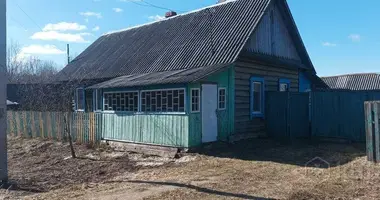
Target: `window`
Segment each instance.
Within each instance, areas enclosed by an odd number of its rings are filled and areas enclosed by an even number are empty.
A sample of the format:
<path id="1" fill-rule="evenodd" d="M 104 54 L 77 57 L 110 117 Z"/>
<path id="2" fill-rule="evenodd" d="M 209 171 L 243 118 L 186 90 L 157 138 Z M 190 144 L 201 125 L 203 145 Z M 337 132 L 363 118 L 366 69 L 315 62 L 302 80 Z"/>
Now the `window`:
<path id="1" fill-rule="evenodd" d="M 196 88 L 198 89 L 191 89 L 191 112 L 199 112 L 200 110 L 200 89 Z"/>
<path id="2" fill-rule="evenodd" d="M 251 118 L 254 117 L 263 117 L 264 115 L 264 80 L 263 78 L 253 77 L 249 80 L 251 81 L 251 86 L 250 84 L 251 90 L 251 97 L 250 101 L 251 107 L 250 105 L 251 111 Z"/>
<path id="3" fill-rule="evenodd" d="M 94 107 L 93 100 L 94 102 L 93 90 L 85 90 L 85 111 L 89 112 L 93 112 L 94 111 Z"/>
<path id="4" fill-rule="evenodd" d="M 159 90 L 145 91 L 141 91 L 141 111 L 144 112 L 185 112 L 185 94 L 184 89 L 169 89 L 167 90 Z"/>
<path id="5" fill-rule="evenodd" d="M 104 106 L 104 111 L 111 111 L 132 112 L 137 112 L 138 110 L 138 93 L 137 91 L 133 91 L 131 92 L 120 92 L 104 93 L 104 103 L 103 108 Z"/>
<path id="6" fill-rule="evenodd" d="M 79 111 L 84 111 L 85 107 L 84 108 L 85 100 L 85 95 L 84 88 L 77 88 L 76 93 L 76 110 Z"/>
<path id="7" fill-rule="evenodd" d="M 96 110 L 101 111 L 102 109 L 102 96 L 101 91 L 102 90 L 98 89 L 95 91 L 96 105 Z"/>
<path id="8" fill-rule="evenodd" d="M 218 109 L 221 110 L 225 110 L 226 108 L 226 89 L 224 88 L 219 88 L 218 91 Z"/>
<path id="9" fill-rule="evenodd" d="M 280 79 L 279 82 L 279 91 L 281 92 L 285 92 L 289 91 L 290 81 L 287 79 Z"/>

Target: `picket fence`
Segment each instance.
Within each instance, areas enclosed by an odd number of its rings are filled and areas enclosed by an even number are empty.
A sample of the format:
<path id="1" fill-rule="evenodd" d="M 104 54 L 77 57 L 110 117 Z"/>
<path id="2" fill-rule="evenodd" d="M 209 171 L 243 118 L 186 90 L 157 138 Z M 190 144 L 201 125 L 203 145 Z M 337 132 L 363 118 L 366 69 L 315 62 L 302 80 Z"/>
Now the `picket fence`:
<path id="1" fill-rule="evenodd" d="M 97 113 L 72 113 L 69 117 L 69 113 L 61 112 L 45 112 L 23 111 L 7 111 L 7 134 L 15 137 L 20 136 L 18 137 L 40 138 L 61 141 L 67 141 L 68 136 L 65 132 L 65 126 L 69 125 L 74 143 L 82 144 L 97 143 L 101 140 L 102 134 L 101 124 L 102 126 L 101 114 Z M 67 120 L 66 124 L 65 123 L 65 115 Z"/>

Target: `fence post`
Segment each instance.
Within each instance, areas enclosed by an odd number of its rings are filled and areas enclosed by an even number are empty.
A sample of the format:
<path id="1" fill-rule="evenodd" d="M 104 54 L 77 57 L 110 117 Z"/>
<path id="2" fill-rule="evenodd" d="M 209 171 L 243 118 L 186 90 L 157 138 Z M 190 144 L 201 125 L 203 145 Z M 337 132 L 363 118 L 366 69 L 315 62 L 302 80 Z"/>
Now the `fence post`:
<path id="1" fill-rule="evenodd" d="M 373 114 L 373 122 L 374 120 L 373 126 L 375 142 L 375 161 L 378 162 L 380 161 L 380 140 L 379 123 L 379 112 L 380 104 L 376 102 L 372 104 Z"/>
<path id="2" fill-rule="evenodd" d="M 364 104 L 365 114 L 366 136 L 366 145 L 367 157 L 368 161 L 376 162 L 380 162 L 380 134 L 379 123 L 380 123 L 379 119 L 380 109 L 380 102 L 365 102 Z"/>

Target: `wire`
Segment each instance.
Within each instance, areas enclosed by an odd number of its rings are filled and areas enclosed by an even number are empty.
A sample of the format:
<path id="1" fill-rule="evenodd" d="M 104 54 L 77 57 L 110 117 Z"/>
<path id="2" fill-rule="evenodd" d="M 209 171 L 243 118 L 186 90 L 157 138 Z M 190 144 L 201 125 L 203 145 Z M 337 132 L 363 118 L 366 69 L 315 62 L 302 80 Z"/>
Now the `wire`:
<path id="1" fill-rule="evenodd" d="M 29 15 L 15 2 L 17 1 L 11 1 L 14 2 L 17 7 L 32 21 L 39 29 L 43 30 Z"/>
<path id="2" fill-rule="evenodd" d="M 146 4 L 150 5 L 152 7 L 165 10 L 173 11 L 173 9 L 166 8 L 152 4 L 143 0 L 140 1 L 143 2 Z"/>
<path id="3" fill-rule="evenodd" d="M 15 23 L 21 28 L 27 31 L 28 29 L 24 27 L 21 23 L 16 20 L 11 16 L 9 16 L 9 19 Z"/>
<path id="4" fill-rule="evenodd" d="M 132 3 L 133 3 L 137 5 L 138 5 L 146 7 L 151 7 L 160 9 L 170 11 L 186 12 L 188 11 L 176 10 L 175 10 L 168 8 L 164 7 L 153 4 L 144 0 L 139 1 L 145 3 L 146 4 L 143 4 L 139 3 L 134 0 L 124 0 Z"/>

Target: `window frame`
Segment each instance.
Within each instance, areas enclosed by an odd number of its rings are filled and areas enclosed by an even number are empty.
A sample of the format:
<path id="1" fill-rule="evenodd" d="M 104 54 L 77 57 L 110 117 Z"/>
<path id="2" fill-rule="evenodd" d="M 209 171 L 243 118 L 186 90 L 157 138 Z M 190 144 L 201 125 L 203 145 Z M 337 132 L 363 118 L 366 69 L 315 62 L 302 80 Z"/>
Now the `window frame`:
<path id="1" fill-rule="evenodd" d="M 101 96 L 102 96 L 102 112 L 105 113 L 139 113 L 140 111 L 140 92 L 137 90 L 126 90 L 122 91 L 122 90 L 120 91 L 111 91 L 103 92 Z M 137 91 L 137 98 L 138 96 L 137 102 L 138 110 L 136 111 L 123 111 L 109 110 L 105 110 L 105 94 L 122 93 L 136 93 Z"/>
<path id="2" fill-rule="evenodd" d="M 85 88 L 83 87 L 78 87 L 77 89 L 76 87 L 75 93 L 76 97 L 75 98 L 76 101 L 75 106 L 75 111 L 80 112 L 85 112 L 85 101 L 86 103 L 85 98 L 86 94 L 85 93 Z M 82 90 L 83 99 L 82 106 L 83 104 L 83 109 L 78 109 L 79 98 L 79 94 L 78 90 Z"/>
<path id="3" fill-rule="evenodd" d="M 289 92 L 290 90 L 290 80 L 288 79 L 283 78 L 279 79 L 278 91 L 279 90 L 281 92 Z M 281 91 L 281 84 L 286 84 L 287 86 L 288 91 Z"/>
<path id="4" fill-rule="evenodd" d="M 201 109 L 201 92 L 200 88 L 191 88 L 190 91 L 190 113 L 199 113 Z M 197 101 L 198 105 L 198 110 L 193 110 L 193 101 L 192 103 L 193 97 L 193 91 L 198 91 L 198 103 Z"/>
<path id="5" fill-rule="evenodd" d="M 187 97 L 186 88 L 180 87 L 182 88 L 172 88 L 156 89 L 140 90 L 139 93 L 139 112 L 137 114 L 171 114 L 175 115 L 182 114 L 186 114 L 186 110 L 187 103 L 186 99 Z M 142 106 L 141 102 L 141 98 L 142 92 L 162 91 L 168 91 L 170 90 L 183 90 L 184 92 L 184 111 L 182 112 L 146 112 L 142 111 L 141 106 Z"/>
<path id="6" fill-rule="evenodd" d="M 264 117 L 265 109 L 265 82 L 264 78 L 258 77 L 251 77 L 250 80 L 250 111 L 251 119 L 260 117 L 262 118 Z M 261 99 L 260 112 L 255 111 L 253 110 L 254 104 L 254 82 L 259 82 L 261 85 Z"/>
<path id="7" fill-rule="evenodd" d="M 227 91 L 226 87 L 221 87 L 219 88 L 218 89 L 218 110 L 226 110 L 227 106 Z M 220 91 L 223 90 L 224 90 L 224 108 L 220 108 Z"/>
<path id="8" fill-rule="evenodd" d="M 104 109 L 103 107 L 104 103 L 103 105 L 104 102 L 102 93 L 101 89 L 95 89 L 95 112 L 99 112 L 103 110 Z M 99 98 L 99 97 L 101 97 L 100 101 Z"/>

